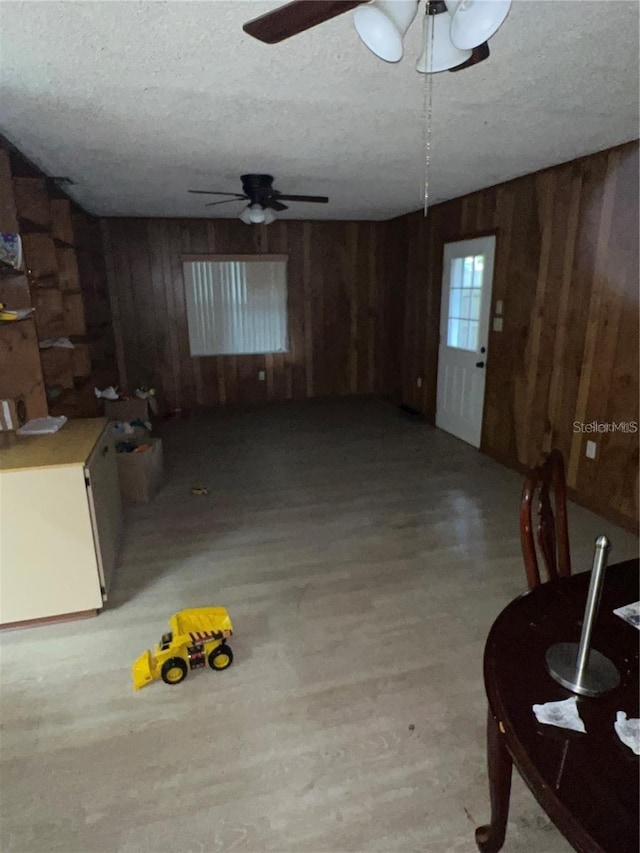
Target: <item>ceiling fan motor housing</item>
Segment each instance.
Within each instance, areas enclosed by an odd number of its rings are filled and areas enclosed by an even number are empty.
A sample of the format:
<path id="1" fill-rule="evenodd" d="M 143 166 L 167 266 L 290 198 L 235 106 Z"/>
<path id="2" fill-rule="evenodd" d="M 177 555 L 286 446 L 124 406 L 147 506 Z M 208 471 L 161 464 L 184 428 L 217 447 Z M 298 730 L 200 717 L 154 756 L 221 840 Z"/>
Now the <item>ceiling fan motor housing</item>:
<path id="1" fill-rule="evenodd" d="M 244 192 L 253 203 L 261 204 L 264 207 L 271 197 L 277 194 L 272 186 L 274 178 L 270 175 L 266 174 L 246 174 L 241 176 L 242 187 Z"/>

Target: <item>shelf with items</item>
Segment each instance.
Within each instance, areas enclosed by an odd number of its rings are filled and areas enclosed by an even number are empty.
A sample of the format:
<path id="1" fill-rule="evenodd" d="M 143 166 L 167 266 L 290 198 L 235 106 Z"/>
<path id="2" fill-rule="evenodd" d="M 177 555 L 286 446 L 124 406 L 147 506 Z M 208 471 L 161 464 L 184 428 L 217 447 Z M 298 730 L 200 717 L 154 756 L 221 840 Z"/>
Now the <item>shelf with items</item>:
<path id="1" fill-rule="evenodd" d="M 0 399 L 24 399 L 28 418 L 45 417 L 48 413 L 44 379 L 41 364 L 35 324 L 32 318 L 21 321 L 0 325 L 0 363 L 3 367 L 0 371 Z"/>
<path id="2" fill-rule="evenodd" d="M 103 253 L 100 222 L 80 209 L 10 145 L 2 143 L 0 150 L 0 230 L 21 235 L 25 269 L 19 273 L 0 269 L 0 300 L 10 308 L 23 309 L 34 307 L 34 318 L 5 325 L 29 326 L 30 334 L 17 335 L 15 329 L 0 331 L 5 349 L 7 338 L 24 349 L 22 362 L 37 371 L 41 403 L 47 390 L 52 414 L 63 413 L 70 417 L 91 416 L 96 413 L 93 383 L 104 387 L 117 382 L 115 350 Z M 74 347 L 49 347 L 41 350 L 38 342 L 67 337 Z M 12 358 L 17 359 L 17 350 L 12 348 Z M 26 386 L 32 381 L 22 374 Z"/>
<path id="3" fill-rule="evenodd" d="M 30 307 L 28 308 L 20 308 L 12 307 L 0 301 L 0 324 L 4 326 L 5 325 L 21 321 L 32 318 L 34 313 L 34 309 Z"/>
<path id="4" fill-rule="evenodd" d="M 0 322 L 0 399 L 13 401 L 24 400 L 27 418 L 43 417 L 48 414 L 44 383 L 38 347 L 37 332 L 33 314 L 23 319 Z M 0 149 L 0 231 L 10 234 L 19 234 L 18 218 L 10 158 L 7 151 Z M 8 309 L 25 310 L 32 308 L 32 303 L 28 279 L 24 270 L 18 270 L 8 264 L 3 264 L 0 273 L 0 300 Z"/>
<path id="5" fill-rule="evenodd" d="M 14 266 L 6 261 L 0 260 L 0 279 L 4 279 L 6 277 L 19 275 L 23 274 L 23 271 L 18 269 Z"/>

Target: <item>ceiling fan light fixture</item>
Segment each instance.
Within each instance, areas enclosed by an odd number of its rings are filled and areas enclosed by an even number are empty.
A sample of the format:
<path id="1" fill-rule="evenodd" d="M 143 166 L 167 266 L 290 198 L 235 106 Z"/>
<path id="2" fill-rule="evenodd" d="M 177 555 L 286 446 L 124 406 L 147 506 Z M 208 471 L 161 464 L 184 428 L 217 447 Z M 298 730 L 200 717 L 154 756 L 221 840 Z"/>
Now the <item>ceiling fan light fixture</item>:
<path id="1" fill-rule="evenodd" d="M 252 224 L 250 204 L 241 211 L 239 215 L 239 219 L 245 224 L 250 225 Z"/>
<path id="2" fill-rule="evenodd" d="M 427 12 L 424 17 L 424 49 L 416 64 L 416 70 L 420 73 L 435 73 L 451 69 L 464 63 L 471 58 L 472 50 L 461 50 L 453 44 L 450 37 L 451 17 L 444 2 L 436 2 L 432 1 L 427 7 Z"/>
<path id="3" fill-rule="evenodd" d="M 269 224 L 276 220 L 275 212 L 269 208 L 264 208 L 259 204 L 252 204 L 244 208 L 239 215 L 239 219 L 245 224 L 249 225 L 254 224 Z"/>
<path id="4" fill-rule="evenodd" d="M 471 49 L 485 42 L 495 34 L 506 18 L 512 5 L 512 0 L 448 0 L 447 6 L 452 17 L 451 28 L 451 40 L 455 46 L 461 49 Z"/>
<path id="5" fill-rule="evenodd" d="M 378 57 L 388 62 L 397 62 L 403 57 L 403 37 L 416 16 L 419 4 L 418 0 L 374 0 L 370 3 L 359 7 L 355 10 L 353 18 L 356 30 L 360 38 L 366 46 L 370 50 Z"/>
<path id="6" fill-rule="evenodd" d="M 265 219 L 265 211 L 260 204 L 253 204 L 248 207 L 249 217 L 251 224 L 260 224 L 264 223 Z"/>

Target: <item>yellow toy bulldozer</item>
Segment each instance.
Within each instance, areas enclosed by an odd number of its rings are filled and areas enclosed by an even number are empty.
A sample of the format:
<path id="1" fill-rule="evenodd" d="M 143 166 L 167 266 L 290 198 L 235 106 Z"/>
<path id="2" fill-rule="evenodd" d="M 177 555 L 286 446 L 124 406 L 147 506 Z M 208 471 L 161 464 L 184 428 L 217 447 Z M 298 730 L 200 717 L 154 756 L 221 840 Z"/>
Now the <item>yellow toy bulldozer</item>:
<path id="1" fill-rule="evenodd" d="M 233 654 L 226 641 L 233 633 L 232 624 L 226 609 L 222 607 L 204 607 L 184 610 L 173 615 L 169 621 L 170 632 L 162 636 L 161 642 L 153 646 L 153 652 L 145 651 L 134 663 L 132 669 L 133 684 L 136 691 L 159 678 L 169 685 L 178 684 L 184 680 L 190 670 L 204 667 L 208 663 L 211 668 L 219 671 L 228 668 L 233 660 Z"/>

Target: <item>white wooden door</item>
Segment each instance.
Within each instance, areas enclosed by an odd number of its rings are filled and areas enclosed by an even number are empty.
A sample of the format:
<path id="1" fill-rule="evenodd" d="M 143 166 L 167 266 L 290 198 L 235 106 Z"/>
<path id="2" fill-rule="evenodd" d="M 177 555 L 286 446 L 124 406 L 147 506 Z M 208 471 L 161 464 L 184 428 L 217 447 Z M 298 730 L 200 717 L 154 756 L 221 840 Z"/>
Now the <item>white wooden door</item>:
<path id="1" fill-rule="evenodd" d="M 437 394 L 436 426 L 452 434 L 476 447 L 480 447 L 485 385 L 485 379 L 495 243 L 495 235 L 446 244 L 444 250 Z"/>

